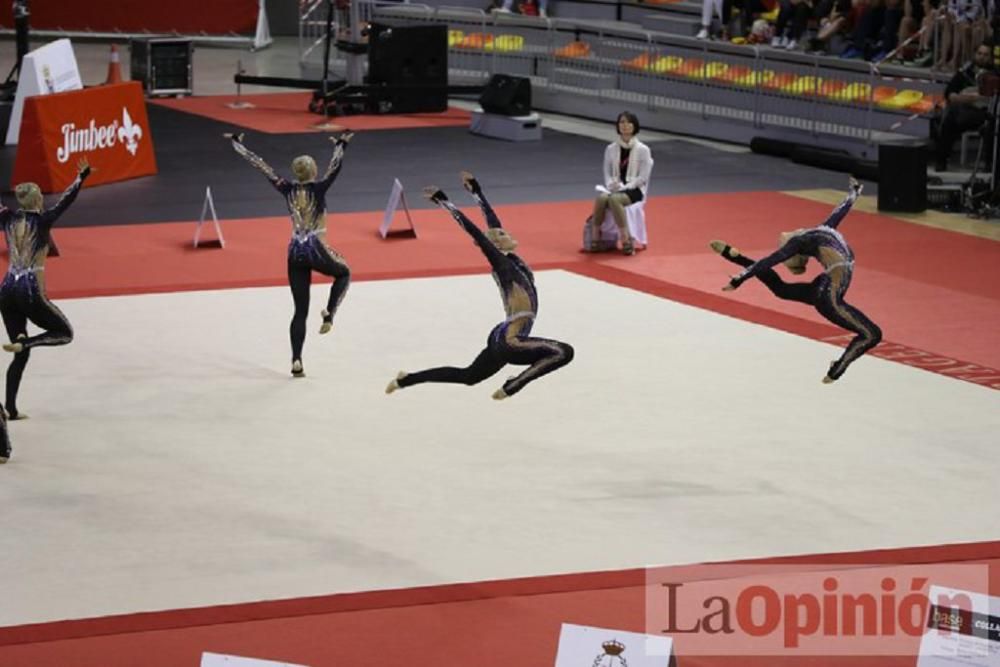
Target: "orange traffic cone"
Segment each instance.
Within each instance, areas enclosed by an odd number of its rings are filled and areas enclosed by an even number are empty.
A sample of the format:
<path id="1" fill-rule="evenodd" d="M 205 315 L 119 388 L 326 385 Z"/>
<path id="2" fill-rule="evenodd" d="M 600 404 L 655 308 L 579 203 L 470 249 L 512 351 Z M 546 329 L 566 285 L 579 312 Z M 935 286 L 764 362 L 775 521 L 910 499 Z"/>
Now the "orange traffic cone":
<path id="1" fill-rule="evenodd" d="M 105 85 L 110 84 L 122 83 L 122 79 L 120 62 L 120 58 L 117 45 L 112 44 L 111 46 L 110 59 L 107 78 Z"/>

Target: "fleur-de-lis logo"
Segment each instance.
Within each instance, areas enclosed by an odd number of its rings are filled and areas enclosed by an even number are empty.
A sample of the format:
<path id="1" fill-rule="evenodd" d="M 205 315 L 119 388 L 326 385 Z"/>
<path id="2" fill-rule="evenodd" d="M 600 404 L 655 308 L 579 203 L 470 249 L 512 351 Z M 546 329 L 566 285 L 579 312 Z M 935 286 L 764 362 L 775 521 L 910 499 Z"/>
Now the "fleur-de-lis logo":
<path id="1" fill-rule="evenodd" d="M 126 108 L 123 107 L 122 125 L 118 128 L 118 139 L 125 143 L 125 147 L 129 151 L 131 155 L 135 156 L 138 146 L 138 141 L 142 138 L 143 134 L 142 128 L 138 125 L 134 124 Z"/>

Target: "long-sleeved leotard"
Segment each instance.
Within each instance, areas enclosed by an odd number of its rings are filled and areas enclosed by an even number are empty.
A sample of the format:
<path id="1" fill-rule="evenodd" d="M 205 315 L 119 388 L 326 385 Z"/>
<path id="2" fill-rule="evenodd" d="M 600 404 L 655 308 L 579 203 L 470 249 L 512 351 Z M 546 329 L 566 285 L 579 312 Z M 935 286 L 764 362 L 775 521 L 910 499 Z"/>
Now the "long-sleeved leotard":
<path id="1" fill-rule="evenodd" d="M 854 254 L 841 234 L 836 228 L 850 210 L 857 197 L 857 191 L 852 191 L 823 224 L 800 232 L 791 237 L 775 252 L 762 259 L 754 261 L 742 255 L 731 257 L 724 252 L 724 258 L 747 268 L 731 280 L 732 286 L 737 287 L 750 278 L 756 277 L 779 298 L 796 301 L 814 306 L 820 314 L 833 323 L 856 334 L 839 359 L 832 365 L 828 374 L 831 379 L 838 379 L 852 362 L 881 341 L 882 331 L 864 313 L 844 300 L 844 296 L 851 282 L 853 274 Z M 772 267 L 798 254 L 817 259 L 824 267 L 825 271 L 809 283 L 788 283 L 782 280 Z"/>
<path id="2" fill-rule="evenodd" d="M 46 296 L 44 270 L 50 244 L 51 227 L 73 202 L 90 171 L 87 167 L 78 176 L 52 208 L 38 211 L 19 210 L 15 212 L 0 206 L 0 219 L 9 252 L 9 265 L 0 287 L 0 311 L 9 340 L 21 343 L 21 350 L 15 354 L 6 374 L 6 409 L 13 418 L 17 416 L 16 399 L 22 376 L 30 355 L 30 351 L 33 347 L 66 345 L 73 340 L 73 331 L 68 319 Z M 28 337 L 26 327 L 29 320 L 43 330 L 40 334 Z"/>
<path id="3" fill-rule="evenodd" d="M 531 382 L 569 363 L 573 358 L 574 352 L 571 346 L 564 342 L 529 336 L 539 307 L 532 271 L 518 255 L 503 252 L 466 216 L 440 193 L 435 196 L 435 201 L 450 212 L 453 217 L 472 238 L 491 265 L 493 277 L 500 291 L 507 318 L 495 327 L 488 336 L 486 347 L 467 368 L 441 367 L 406 375 L 397 381 L 400 387 L 406 387 L 426 382 L 456 383 L 474 385 L 494 375 L 506 364 L 529 366 L 525 371 L 507 380 L 502 387 L 507 396 L 514 395 Z M 500 221 L 476 183 L 473 182 L 473 194 L 480 206 L 490 228 L 502 228 Z"/>
<path id="4" fill-rule="evenodd" d="M 7 462 L 11 456 L 12 452 L 8 429 L 6 416 L 3 410 L 0 410 L 0 464 Z"/>
<path id="5" fill-rule="evenodd" d="M 322 178 L 308 182 L 291 182 L 277 175 L 265 161 L 234 138 L 232 147 L 252 165 L 263 173 L 277 190 L 284 196 L 291 217 L 292 233 L 288 247 L 287 270 L 295 308 L 290 328 L 293 361 L 300 359 L 305 336 L 311 283 L 312 270 L 334 278 L 325 311 L 324 321 L 330 323 L 350 284 L 350 269 L 344 257 L 326 243 L 326 193 L 339 174 L 347 142 L 338 139 L 332 158 Z"/>

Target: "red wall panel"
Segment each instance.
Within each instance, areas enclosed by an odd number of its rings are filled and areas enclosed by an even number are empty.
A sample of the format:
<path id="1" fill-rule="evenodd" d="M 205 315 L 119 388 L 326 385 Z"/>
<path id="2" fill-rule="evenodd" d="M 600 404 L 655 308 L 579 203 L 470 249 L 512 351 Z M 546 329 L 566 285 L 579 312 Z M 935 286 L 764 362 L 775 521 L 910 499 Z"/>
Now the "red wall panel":
<path id="1" fill-rule="evenodd" d="M 53 29 L 140 32 L 138 31 L 222 34 L 235 33 L 251 33 L 255 30 L 258 4 L 258 0 L 175 0 L 163 1 L 141 0 L 30 0 L 30 24 L 33 29 Z M 13 24 L 10 0 L 1 0 L 0 5 L 0 25 L 10 28 Z"/>

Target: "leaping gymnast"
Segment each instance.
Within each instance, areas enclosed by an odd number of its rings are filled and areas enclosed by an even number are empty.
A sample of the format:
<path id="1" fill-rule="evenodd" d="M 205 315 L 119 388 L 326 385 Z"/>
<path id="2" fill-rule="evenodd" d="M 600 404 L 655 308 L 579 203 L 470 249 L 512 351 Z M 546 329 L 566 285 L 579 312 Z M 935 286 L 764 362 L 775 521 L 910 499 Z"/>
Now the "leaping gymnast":
<path id="1" fill-rule="evenodd" d="M 9 252 L 9 265 L 0 287 L 0 312 L 10 342 L 1 346 L 4 350 L 13 353 L 14 357 L 7 370 L 5 408 L 8 419 L 15 420 L 27 417 L 17 409 L 17 396 L 23 373 L 33 347 L 66 345 L 73 340 L 73 330 L 66 316 L 46 297 L 45 264 L 51 242 L 51 227 L 74 201 L 91 170 L 86 160 L 79 160 L 77 177 L 51 209 L 43 209 L 44 200 L 38 184 L 27 182 L 15 186 L 15 195 L 20 207 L 16 213 L 5 207 L 0 207 L 0 219 Z M 27 336 L 27 321 L 32 322 L 44 331 L 34 336 Z"/>
<path id="2" fill-rule="evenodd" d="M 823 382 L 830 383 L 840 378 L 851 363 L 880 342 L 883 336 L 880 328 L 858 309 L 843 300 L 853 276 L 854 254 L 844 238 L 836 228 L 850 210 L 862 190 L 862 185 L 851 177 L 849 193 L 842 203 L 836 207 L 827 220 L 819 226 L 782 233 L 779 238 L 780 249 L 757 262 L 741 254 L 739 250 L 717 240 L 710 242 L 712 249 L 728 260 L 746 268 L 733 278 L 722 290 L 733 291 L 750 278 L 758 278 L 777 297 L 810 305 L 829 321 L 856 334 L 839 359 L 832 362 Z M 809 258 L 814 258 L 823 266 L 824 272 L 808 283 L 787 283 L 771 268 L 782 262 L 793 274 L 804 274 Z"/>
<path id="3" fill-rule="evenodd" d="M 267 163 L 243 144 L 243 134 L 226 134 L 232 141 L 233 148 L 253 166 L 263 173 L 275 188 L 284 196 L 292 220 L 292 233 L 287 252 L 287 272 L 294 303 L 294 312 L 290 327 L 290 337 L 292 352 L 292 375 L 299 378 L 305 375 L 302 360 L 302 355 L 310 297 L 312 270 L 334 278 L 325 309 L 321 311 L 322 324 L 318 333 L 327 334 L 331 329 L 334 315 L 348 288 L 350 281 L 350 270 L 345 258 L 326 243 L 326 193 L 340 172 L 343 156 L 353 133 L 347 132 L 331 139 L 336 145 L 330 162 L 322 178 L 317 179 L 318 172 L 316 162 L 310 155 L 300 155 L 293 160 L 291 168 L 297 182 L 291 182 L 277 175 Z"/>
<path id="4" fill-rule="evenodd" d="M 467 368 L 441 367 L 408 374 L 401 372 L 386 388 L 387 395 L 398 389 L 428 382 L 474 385 L 494 375 L 508 364 L 529 366 L 522 373 L 507 380 L 491 397 L 502 400 L 519 392 L 529 383 L 568 364 L 573 359 L 574 351 L 570 345 L 562 342 L 530 336 L 538 308 L 537 295 L 532 272 L 525 262 L 514 252 L 518 244 L 502 227 L 501 223 L 485 197 L 479 184 L 471 174 L 462 172 L 463 184 L 480 205 L 489 228 L 484 233 L 448 199 L 445 193 L 434 187 L 425 188 L 425 195 L 432 201 L 448 211 L 471 237 L 490 263 L 493 276 L 499 288 L 506 314 L 505 320 L 493 328 L 488 337 L 486 347 Z"/>

